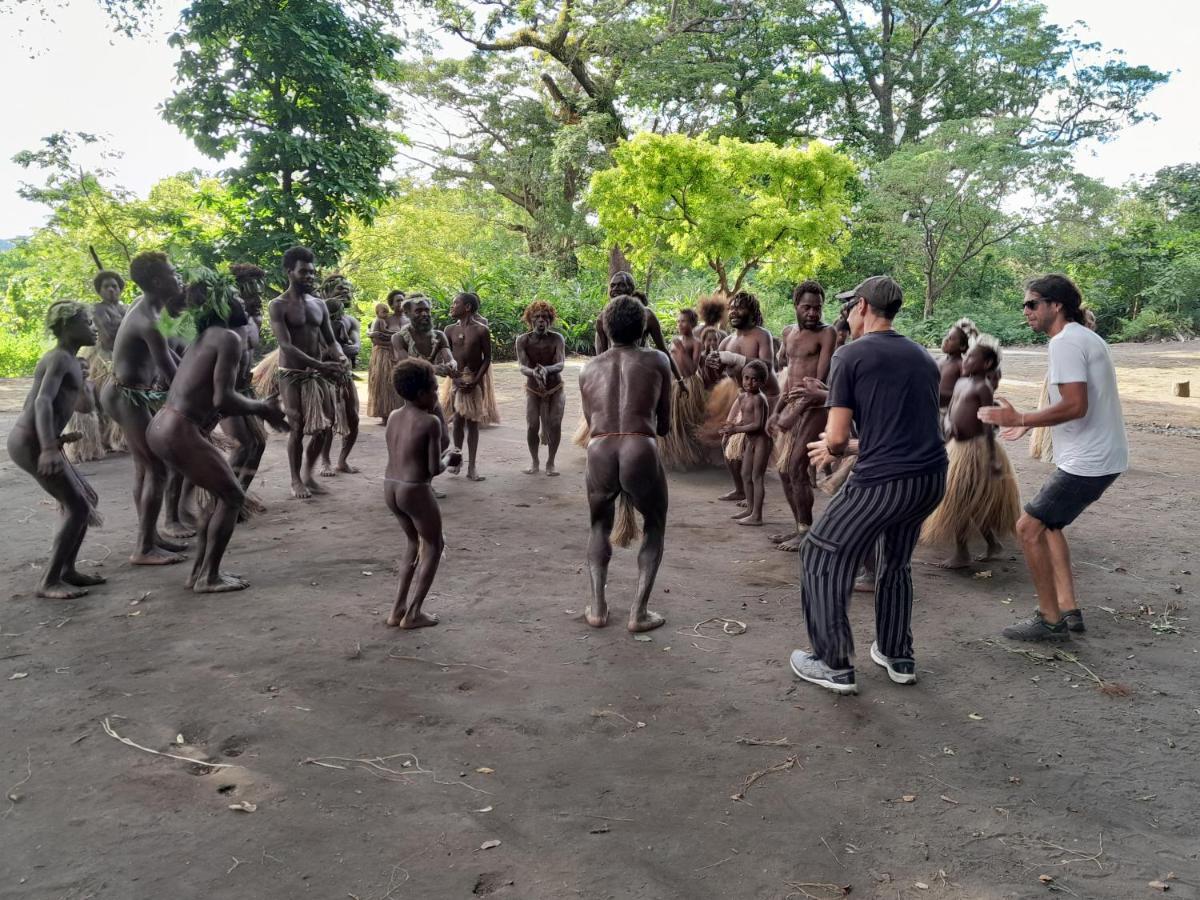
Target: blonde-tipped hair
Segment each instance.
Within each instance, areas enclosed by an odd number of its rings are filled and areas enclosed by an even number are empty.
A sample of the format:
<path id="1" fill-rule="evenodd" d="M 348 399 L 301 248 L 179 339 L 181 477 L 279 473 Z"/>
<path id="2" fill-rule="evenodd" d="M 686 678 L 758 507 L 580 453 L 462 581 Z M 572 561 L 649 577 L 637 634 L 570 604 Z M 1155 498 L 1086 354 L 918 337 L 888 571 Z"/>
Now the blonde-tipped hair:
<path id="1" fill-rule="evenodd" d="M 999 367 L 1002 361 L 1002 347 L 999 339 L 992 335 L 986 333 L 976 332 L 976 335 L 969 342 L 969 349 L 977 346 L 981 346 L 989 350 L 994 354 L 996 362 L 996 366 Z"/>

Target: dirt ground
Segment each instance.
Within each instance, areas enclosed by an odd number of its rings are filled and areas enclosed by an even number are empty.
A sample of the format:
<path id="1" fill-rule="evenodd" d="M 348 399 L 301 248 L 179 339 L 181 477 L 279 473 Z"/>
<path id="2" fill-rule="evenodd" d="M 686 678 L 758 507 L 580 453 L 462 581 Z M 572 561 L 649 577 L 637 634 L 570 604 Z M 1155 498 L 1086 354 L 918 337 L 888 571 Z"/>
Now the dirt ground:
<path id="1" fill-rule="evenodd" d="M 520 378 L 510 365 L 497 374 L 505 423 L 482 435 L 484 483 L 442 478 L 448 552 L 428 608 L 442 614 L 442 626 L 412 634 L 385 628 L 401 534 L 379 497 L 384 450 L 380 426 L 366 423 L 355 458 L 363 473 L 334 480 L 334 494 L 305 504 L 289 499 L 282 440 L 273 436 L 257 487 L 271 511 L 235 532 L 227 567 L 252 579 L 247 592 L 199 597 L 183 590 L 184 568 L 131 569 L 131 462 L 122 455 L 83 467 L 100 494 L 106 525 L 90 532 L 83 553 L 110 581 L 80 601 L 43 601 L 32 594 L 57 517 L 31 480 L 3 459 L 0 564 L 8 590 L 0 611 L 0 897 L 7 898 L 552 898 L 833 898 L 907 898 L 1154 897 L 1160 878 L 1173 898 L 1199 898 L 1200 623 L 1191 614 L 1200 584 L 1194 513 L 1200 494 L 1200 399 L 1172 399 L 1171 382 L 1189 377 L 1200 394 L 1200 343 L 1115 348 L 1129 415 L 1133 467 L 1070 533 L 1089 630 L 1062 659 L 1023 655 L 996 635 L 1034 605 L 1029 578 L 1017 554 L 967 573 L 945 573 L 924 563 L 939 551 L 918 550 L 914 623 L 920 683 L 896 687 L 862 654 L 859 697 L 841 698 L 795 682 L 785 663 L 792 648 L 805 645 L 795 556 L 773 551 L 763 530 L 731 525 L 719 470 L 672 476 L 668 549 L 653 603 L 669 625 L 638 642 L 618 623 L 635 579 L 635 551 L 617 551 L 612 570 L 615 625 L 599 632 L 586 627 L 584 453 L 565 446 L 558 480 L 520 474 L 526 458 Z M 1044 353 L 1031 348 L 1005 357 L 1006 393 L 1029 405 L 1044 373 Z M 860 649 L 873 639 L 870 600 L 856 594 L 851 615 Z M 1049 469 L 1012 450 L 1024 494 L 1030 497 Z M 28 382 L 2 384 L 0 431 L 6 434 Z M 772 481 L 768 519 L 782 526 L 786 504 Z M 714 617 L 744 622 L 745 634 L 724 634 Z M 149 754 L 140 747 L 207 762 L 205 766 Z M 566 424 L 577 421 L 577 392 L 570 391 Z"/>

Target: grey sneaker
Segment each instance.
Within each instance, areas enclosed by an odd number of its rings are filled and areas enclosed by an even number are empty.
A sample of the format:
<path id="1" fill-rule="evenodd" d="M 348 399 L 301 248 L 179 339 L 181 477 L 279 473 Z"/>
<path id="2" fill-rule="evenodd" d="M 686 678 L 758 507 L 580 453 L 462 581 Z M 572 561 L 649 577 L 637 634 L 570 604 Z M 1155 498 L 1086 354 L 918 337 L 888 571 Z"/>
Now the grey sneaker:
<path id="1" fill-rule="evenodd" d="M 1066 619 L 1051 625 L 1039 614 L 1003 629 L 1002 635 L 1007 638 L 1015 640 L 1034 642 L 1060 642 L 1070 640 L 1070 633 Z"/>
<path id="2" fill-rule="evenodd" d="M 858 694 L 853 668 L 841 669 L 833 669 L 807 651 L 794 650 L 790 658 L 790 668 L 797 677 L 839 694 Z"/>
<path id="3" fill-rule="evenodd" d="M 1077 633 L 1083 633 L 1087 631 L 1083 618 L 1081 610 L 1077 608 L 1072 610 L 1061 612 L 1061 618 L 1067 625 L 1069 631 Z M 1040 609 L 1035 609 L 1034 613 L 1034 617 L 1039 618 L 1043 618 Z"/>
<path id="4" fill-rule="evenodd" d="M 914 660 L 907 658 L 893 658 L 885 656 L 878 648 L 877 642 L 873 642 L 870 649 L 870 657 L 878 665 L 885 668 L 890 679 L 897 684 L 914 684 L 917 680 Z"/>

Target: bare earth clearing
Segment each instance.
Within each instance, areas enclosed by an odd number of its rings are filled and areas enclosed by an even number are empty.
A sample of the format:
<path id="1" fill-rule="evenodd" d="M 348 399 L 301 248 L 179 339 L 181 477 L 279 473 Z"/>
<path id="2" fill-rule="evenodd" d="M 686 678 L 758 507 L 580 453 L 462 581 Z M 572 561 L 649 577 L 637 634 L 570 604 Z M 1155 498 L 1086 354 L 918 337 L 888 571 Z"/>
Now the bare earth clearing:
<path id="1" fill-rule="evenodd" d="M 497 372 L 505 424 L 482 434 L 484 483 L 442 478 L 448 554 L 427 608 L 443 615 L 440 628 L 405 634 L 384 627 L 401 535 L 381 501 L 382 429 L 367 423 L 354 458 L 364 473 L 333 480 L 334 494 L 305 504 L 289 499 L 282 439 L 273 435 L 257 487 L 271 511 L 236 532 L 226 566 L 251 578 L 249 592 L 198 597 L 183 590 L 184 568 L 131 569 L 131 461 L 122 455 L 84 466 L 100 495 L 106 524 L 90 533 L 83 552 L 111 581 L 80 601 L 42 601 L 31 594 L 57 518 L 32 481 L 5 459 L 0 469 L 5 511 L 0 556 L 7 591 L 0 612 L 0 896 L 7 898 L 535 898 L 834 898 L 848 884 L 856 897 L 907 898 L 1158 897 L 1150 881 L 1169 878 L 1169 897 L 1200 898 L 1200 641 L 1195 512 L 1200 493 L 1200 399 L 1172 399 L 1171 382 L 1188 378 L 1200 394 L 1200 343 L 1115 347 L 1129 415 L 1133 467 L 1070 534 L 1090 633 L 1066 648 L 1079 661 L 1030 657 L 996 639 L 999 629 L 1034 606 L 1029 579 L 1015 552 L 982 571 L 949 574 L 917 562 L 915 628 L 920 683 L 899 688 L 860 652 L 860 696 L 843 699 L 795 682 L 785 663 L 791 648 L 804 645 L 796 556 L 773 551 L 763 530 L 733 526 L 719 470 L 673 476 L 667 554 L 653 604 L 669 625 L 638 642 L 618 624 L 597 632 L 584 625 L 586 524 L 581 450 L 563 447 L 560 479 L 525 476 L 524 400 L 514 367 Z M 1044 374 L 1044 353 L 1031 349 L 1006 355 L 1004 392 L 1030 405 Z M 621 623 L 635 576 L 633 551 L 618 551 L 613 568 L 614 623 Z M 851 611 L 861 652 L 872 640 L 871 600 L 856 594 Z M 0 385 L 0 432 L 6 433 L 28 382 Z M 1011 447 L 1026 498 L 1048 470 Z M 215 768 L 152 755 L 105 734 L 104 723 L 141 746 L 229 767 Z M 771 525 L 784 525 L 785 503 L 775 481 L 767 493 Z M 572 373 L 566 422 L 571 431 L 579 413 Z M 745 634 L 725 634 L 714 616 L 745 623 Z"/>

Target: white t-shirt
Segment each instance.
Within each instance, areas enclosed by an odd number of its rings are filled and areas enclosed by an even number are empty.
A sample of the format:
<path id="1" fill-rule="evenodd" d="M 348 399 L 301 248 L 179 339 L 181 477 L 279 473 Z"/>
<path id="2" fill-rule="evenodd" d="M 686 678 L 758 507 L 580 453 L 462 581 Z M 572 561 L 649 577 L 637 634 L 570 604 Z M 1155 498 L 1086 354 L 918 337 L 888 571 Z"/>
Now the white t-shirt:
<path id="1" fill-rule="evenodd" d="M 1069 474 L 1093 477 L 1123 473 L 1128 468 L 1128 448 L 1115 371 L 1106 341 L 1083 325 L 1071 322 L 1049 341 L 1049 400 L 1052 405 L 1061 401 L 1060 384 L 1086 382 L 1089 409 L 1084 417 L 1052 426 L 1054 463 Z"/>

